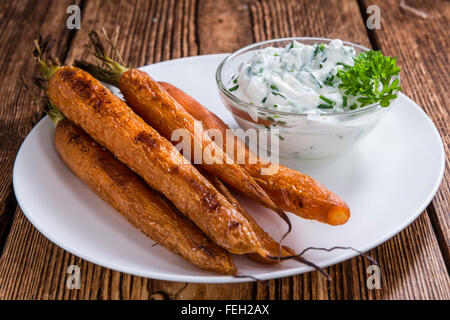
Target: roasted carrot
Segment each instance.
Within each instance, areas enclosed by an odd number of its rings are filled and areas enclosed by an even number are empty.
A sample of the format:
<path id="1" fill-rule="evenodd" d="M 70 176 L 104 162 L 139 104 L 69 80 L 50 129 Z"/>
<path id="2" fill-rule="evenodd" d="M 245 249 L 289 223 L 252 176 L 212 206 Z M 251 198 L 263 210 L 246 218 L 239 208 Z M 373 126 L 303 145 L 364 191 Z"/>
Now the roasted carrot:
<path id="1" fill-rule="evenodd" d="M 246 145 L 240 139 L 235 136 L 235 149 L 225 150 L 228 155 L 234 159 L 237 157 L 236 150 L 245 150 L 245 163 L 241 164 L 270 196 L 281 209 L 292 212 L 304 218 L 316 220 L 333 225 L 339 225 L 344 223 L 350 218 L 350 210 L 343 200 L 314 179 L 297 171 L 279 164 L 277 172 L 271 175 L 261 175 L 261 169 L 267 167 L 269 164 L 250 151 Z M 219 129 L 224 136 L 229 128 L 221 119 L 183 91 L 168 83 L 164 82 L 158 83 L 188 112 L 197 120 L 201 121 L 203 125 L 206 129 Z"/>
<path id="2" fill-rule="evenodd" d="M 128 105 L 149 124 L 153 127 L 165 137 L 170 140 L 173 132 L 178 129 L 185 129 L 191 139 L 192 149 L 198 148 L 202 151 L 204 157 L 212 156 L 208 152 L 204 152 L 209 147 L 215 144 L 213 159 L 203 158 L 200 164 L 205 170 L 216 176 L 225 182 L 235 190 L 248 196 L 268 207 L 276 211 L 279 210 L 267 194 L 249 174 L 212 141 L 210 137 L 206 135 L 201 124 L 195 123 L 195 119 L 146 73 L 136 69 L 130 69 L 122 74 L 119 83 L 119 87 Z"/>
<path id="3" fill-rule="evenodd" d="M 273 256 L 264 246 L 258 236 L 258 232 L 245 214 L 239 210 L 221 193 L 167 140 L 138 116 L 120 99 L 89 74 L 75 67 L 62 67 L 44 60 L 40 47 L 40 42 L 36 42 L 36 56 L 41 72 L 48 83 L 46 90 L 50 103 L 59 111 L 57 112 L 79 127 L 95 141 L 107 149 L 120 161 L 136 173 L 151 187 L 160 192 L 216 244 L 231 253 L 240 254 L 255 254 L 270 259 L 291 259 L 297 256 Z M 319 268 L 301 257 L 300 262 Z"/>
<path id="4" fill-rule="evenodd" d="M 191 222 L 173 208 L 163 199 L 149 188 L 134 172 L 119 161 L 107 150 L 93 140 L 84 132 L 69 121 L 65 119 L 57 124 L 54 135 L 55 145 L 59 154 L 68 167 L 98 195 L 119 212 L 135 227 L 162 246 L 184 258 L 201 269 L 226 274 L 235 274 L 236 270 L 230 254 L 212 242 Z"/>
<path id="5" fill-rule="evenodd" d="M 205 233 L 216 243 L 232 253 L 240 254 L 254 252 L 260 247 L 255 234 L 251 229 L 246 218 L 241 215 L 175 148 L 172 144 L 135 114 L 125 103 L 111 92 L 98 81 L 86 72 L 74 67 L 62 67 L 50 77 L 48 87 L 48 95 L 50 99 L 63 114 L 86 132 L 96 141 L 111 151 L 113 155 L 141 176 L 149 186 L 165 195 L 180 211 L 186 215 Z"/>
<path id="6" fill-rule="evenodd" d="M 267 264 L 275 264 L 286 259 L 291 259 L 310 266 L 316 269 L 330 280 L 332 279 L 324 270 L 314 263 L 304 258 L 300 255 L 296 255 L 293 249 L 286 246 L 281 246 L 281 244 L 277 242 L 258 225 L 253 218 L 252 218 L 218 178 L 207 173 L 202 172 L 220 192 L 226 196 L 230 203 L 232 203 L 249 221 L 252 225 L 262 245 L 265 250 L 264 254 L 258 253 L 247 254 L 249 258 L 260 263 Z"/>
<path id="7" fill-rule="evenodd" d="M 256 161 L 246 161 L 238 164 L 244 169 L 245 173 L 233 167 L 233 171 L 228 170 L 226 165 L 208 165 L 203 162 L 203 167 L 208 171 L 217 176 L 233 188 L 257 200 L 276 211 L 290 226 L 289 220 L 282 210 L 290 211 L 304 218 L 317 220 L 333 225 L 339 225 L 344 223 L 349 219 L 350 211 L 344 201 L 313 178 L 283 166 L 279 166 L 277 172 L 272 174 L 261 174 L 261 169 L 272 166 L 267 161 L 263 161 L 249 150 L 245 144 L 235 137 L 237 148 L 230 150 L 215 148 L 218 153 L 223 152 L 219 157 L 229 157 L 234 164 L 238 158 L 237 152 L 244 150 L 247 160 L 252 158 Z M 101 80 L 119 87 L 127 102 L 139 115 L 169 139 L 173 131 L 180 128 L 184 128 L 191 132 L 193 141 L 195 136 L 195 129 L 203 133 L 202 129 L 220 129 L 224 138 L 227 127 L 223 122 L 193 99 L 180 90 L 170 89 L 175 98 L 147 74 L 135 69 L 129 69 L 107 56 L 98 35 L 94 32 L 90 32 L 91 41 L 96 51 L 92 53 L 108 67 L 104 68 L 81 62 L 80 64 Z M 254 188 L 254 183 L 250 184 L 251 178 L 258 184 L 262 191 Z M 199 120 L 203 122 L 203 126 L 194 126 L 194 120 Z M 206 138 L 203 148 L 212 143 Z M 247 178 L 241 181 L 239 176 Z M 249 180 L 246 175 L 252 176 Z"/>
<path id="8" fill-rule="evenodd" d="M 252 226 L 256 233 L 261 244 L 264 248 L 268 254 L 264 256 L 258 253 L 250 254 L 249 255 L 250 258 L 256 261 L 267 264 L 275 264 L 279 262 L 279 260 L 269 258 L 272 257 L 279 257 L 277 256 L 285 257 L 295 255 L 295 251 L 290 248 L 286 246 L 282 246 L 271 237 L 268 233 L 264 231 L 248 213 L 237 200 L 223 183 L 217 177 L 212 175 L 204 171 L 200 172 L 215 186 L 217 190 L 221 192 L 234 207 L 244 215 Z"/>
<path id="9" fill-rule="evenodd" d="M 257 201 L 276 212 L 288 223 L 290 232 L 291 228 L 290 222 L 286 215 L 272 200 L 258 183 L 240 166 L 218 146 L 212 140 L 204 131 L 203 126 L 195 122 L 194 118 L 181 106 L 155 81 L 146 73 L 136 69 L 129 69 L 107 57 L 98 36 L 95 32 L 90 32 L 90 38 L 97 51 L 94 55 L 104 62 L 110 69 L 98 67 L 92 70 L 87 63 L 78 62 L 81 67 L 85 66 L 90 73 L 102 80 L 119 87 L 128 105 L 141 117 L 167 139 L 171 140 L 173 133 L 181 129 L 189 136 L 183 138 L 189 139 L 191 160 L 193 162 L 199 158 L 200 164 L 204 169 L 222 180 L 235 190 Z M 187 156 L 186 150 L 183 150 L 185 156 Z"/>

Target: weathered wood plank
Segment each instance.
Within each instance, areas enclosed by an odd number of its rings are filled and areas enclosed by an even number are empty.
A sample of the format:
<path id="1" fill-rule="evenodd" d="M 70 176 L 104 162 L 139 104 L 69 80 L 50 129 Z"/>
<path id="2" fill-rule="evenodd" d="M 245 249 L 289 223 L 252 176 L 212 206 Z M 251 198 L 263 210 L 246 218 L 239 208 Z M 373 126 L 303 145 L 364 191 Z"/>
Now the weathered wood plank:
<path id="1" fill-rule="evenodd" d="M 376 249 L 371 251 L 371 255 L 375 256 L 380 260 L 385 261 L 381 269 L 388 269 L 390 275 L 396 274 L 387 279 L 381 292 L 368 290 L 365 284 L 367 263 L 360 258 L 354 259 L 328 269 L 335 281 L 328 290 L 311 288 L 311 283 L 320 284 L 323 279 L 317 279 L 317 273 L 310 273 L 310 298 L 350 298 L 370 298 L 383 299 L 409 297 L 442 297 L 448 295 L 448 275 L 428 216 L 424 213 L 412 226 L 390 241 Z M 251 7 L 253 26 L 256 41 L 289 36 L 311 36 L 343 39 L 370 47 L 371 44 L 365 28 L 365 23 L 361 16 L 357 1 L 264 1 L 255 2 Z M 428 268 L 414 259 L 422 256 L 428 256 L 433 262 L 433 269 L 438 274 L 443 274 L 443 278 L 433 279 L 432 284 L 421 276 L 428 273 Z M 428 240 L 427 245 L 423 247 L 415 246 L 412 240 L 417 238 L 417 234 L 413 237 L 407 236 L 412 228 L 421 231 L 420 237 Z M 293 277 L 293 281 L 299 283 L 295 286 L 305 288 L 305 276 Z M 397 278 L 402 276 L 398 271 L 404 268 L 406 270 L 415 270 L 400 281 Z M 415 290 L 408 292 L 408 288 L 414 288 L 416 285 L 421 287 L 420 293 Z M 329 23 L 331 18 L 334 23 Z M 276 293 L 271 293 L 273 298 Z M 390 250 L 388 255 L 386 248 Z M 435 252 L 430 254 L 428 250 Z M 283 286 L 285 292 L 287 286 Z"/>
<path id="2" fill-rule="evenodd" d="M 385 0 L 377 1 L 370 1 L 364 0 L 364 9 L 370 5 L 376 5 L 380 8 L 382 22 L 379 30 L 373 30 L 374 39 L 384 53 L 398 57 L 398 62 L 402 68 L 402 82 L 403 92 L 419 104 L 435 123 L 442 137 L 446 154 L 450 155 L 450 137 L 449 92 L 450 72 L 449 62 L 450 42 L 449 32 L 450 2 L 446 1 L 429 1 L 409 0 L 405 2 L 408 6 L 426 14 L 426 18 L 407 9 L 399 4 Z M 450 157 L 446 156 L 446 168 L 443 181 L 437 194 L 432 203 L 432 208 L 428 211 L 440 243 L 448 267 L 450 267 L 450 257 L 449 253 L 450 237 Z"/>
<path id="3" fill-rule="evenodd" d="M 231 39 L 220 40 L 225 36 L 230 25 L 236 27 L 240 24 L 247 23 L 250 35 L 250 19 L 248 7 L 240 7 L 243 3 L 239 1 L 198 1 L 154 1 L 150 4 L 137 1 L 131 5 L 141 5 L 141 10 L 129 11 L 125 8 L 121 9 L 121 17 L 110 18 L 108 12 L 115 9 L 119 2 L 109 2 L 106 6 L 99 1 L 89 1 L 86 5 L 86 11 L 96 19 L 90 27 L 80 31 L 74 40 L 67 59 L 69 63 L 83 55 L 83 44 L 88 42 L 87 33 L 93 28 L 104 26 L 108 32 L 112 32 L 117 22 L 121 20 L 120 29 L 120 38 L 127 40 L 119 42 L 119 49 L 123 54 L 124 60 L 135 66 L 148 64 L 183 56 L 198 55 L 202 49 L 198 46 L 204 42 L 205 53 L 232 51 L 252 41 L 242 37 L 237 40 Z M 220 294 L 230 293 L 233 297 L 238 294 L 243 298 L 251 298 L 252 283 L 232 285 L 228 290 L 221 286 L 213 285 L 208 286 L 191 284 L 179 294 L 179 298 L 202 298 L 212 296 L 220 298 Z M 152 297 L 152 293 L 162 291 L 172 298 L 180 287 L 179 283 L 151 280 L 133 277 L 133 282 L 144 292 L 140 292 L 135 289 L 131 295 L 135 297 L 147 298 Z M 239 15 L 234 15 L 235 8 L 239 8 Z M 179 25 L 184 25 L 187 29 L 180 30 Z M 202 31 L 197 30 L 198 25 L 202 25 Z M 132 28 L 140 28 L 130 32 Z M 213 18 L 221 14 L 218 19 Z M 118 288 L 111 288 L 112 292 Z M 209 40 L 215 38 L 213 42 Z"/>
<path id="4" fill-rule="evenodd" d="M 0 6 L 0 26 L 2 31 L 0 35 L 0 65 L 3 80 L 0 89 L 0 94 L 2 101 L 0 108 L 0 166 L 3 170 L 0 170 L 0 252 L 3 247 L 15 208 L 16 202 L 13 195 L 11 185 L 12 169 L 16 153 L 25 136 L 41 116 L 39 108 L 31 102 L 31 100 L 20 83 L 20 75 L 24 73 L 31 73 L 34 68 L 34 62 L 30 53 L 33 48 L 33 40 L 41 33 L 53 32 L 60 40 L 55 49 L 55 55 L 60 57 L 64 54 L 70 32 L 66 27 L 66 9 L 69 4 L 76 3 L 78 1 L 60 1 L 56 4 L 49 1 L 1 1 Z M 23 27 L 24 20 L 32 23 L 33 27 L 27 28 Z"/>
<path id="5" fill-rule="evenodd" d="M 268 287 L 263 283 L 251 283 L 224 285 L 185 284 L 147 279 L 124 274 L 100 267 L 76 257 L 55 246 L 41 235 L 18 210 L 0 265 L 0 298 L 51 299 L 139 299 L 160 298 L 166 295 L 174 299 L 180 289 L 185 288 L 177 295 L 179 299 L 389 299 L 416 298 L 449 298 L 448 276 L 427 214 L 423 214 L 416 222 L 394 238 L 369 253 L 380 262 L 382 270 L 382 290 L 368 290 L 365 284 L 368 262 L 360 257 L 326 269 L 335 280 L 330 284 L 317 272 L 283 279 L 271 280 Z M 137 1 L 124 3 L 87 0 L 83 14 L 82 30 L 78 32 L 70 48 L 67 61 L 71 62 L 82 54 L 82 46 L 87 40 L 87 32 L 93 27 L 104 26 L 110 32 L 119 21 L 121 29 L 119 48 L 123 53 L 124 59 L 132 65 L 142 65 L 182 56 L 230 51 L 254 41 L 286 36 L 311 36 L 338 37 L 370 46 L 356 1 L 257 1 L 232 5 L 227 1 Z M 81 290 L 66 289 L 67 267 L 73 264 L 81 267 Z M 339 23 L 328 24 L 330 17 Z"/>
<path id="6" fill-rule="evenodd" d="M 327 269 L 334 280 L 331 284 L 321 275 L 316 272 L 298 276 L 269 281 L 269 288 L 263 283 L 249 284 L 215 285 L 189 284 L 176 297 L 182 299 L 348 299 L 449 299 L 448 277 L 435 251 L 436 238 L 426 231 L 430 228 L 429 222 L 423 214 L 417 222 L 389 241 L 369 253 L 378 260 L 382 269 L 382 290 L 369 290 L 365 285 L 367 279 L 366 270 L 369 264 L 361 256 Z M 87 262 L 68 253 L 54 245 L 37 231 L 19 210 L 0 265 L 0 299 L 138 299 L 161 298 L 161 291 L 172 299 L 186 284 L 147 279 L 120 273 Z M 79 290 L 68 290 L 65 284 L 68 278 L 67 269 L 70 265 L 78 265 L 81 270 L 81 285 Z M 409 242 L 411 247 L 406 247 L 402 244 Z M 247 291 L 242 287 L 251 286 Z M 24 232 L 29 237 L 23 237 Z M 401 255 L 396 252 L 401 250 Z"/>
<path id="7" fill-rule="evenodd" d="M 251 30 L 251 23 L 249 11 L 249 4 L 252 1 L 229 0 L 231 1 L 214 1 L 209 0 L 205 1 L 199 1 L 197 6 L 198 8 L 197 21 L 196 23 L 199 47 L 199 54 L 207 54 L 229 52 L 234 51 L 246 45 L 250 44 L 254 41 Z"/>

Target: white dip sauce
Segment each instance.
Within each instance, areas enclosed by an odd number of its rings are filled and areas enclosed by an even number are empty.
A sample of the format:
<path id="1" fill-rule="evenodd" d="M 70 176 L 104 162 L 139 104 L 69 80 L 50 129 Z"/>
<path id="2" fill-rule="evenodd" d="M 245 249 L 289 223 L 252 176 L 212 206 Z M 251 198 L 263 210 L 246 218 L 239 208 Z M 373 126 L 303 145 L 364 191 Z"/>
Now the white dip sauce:
<path id="1" fill-rule="evenodd" d="M 306 45 L 294 41 L 283 48 L 268 47 L 256 51 L 239 65 L 237 71 L 230 78 L 228 88 L 234 95 L 253 106 L 248 108 L 248 112 L 254 122 L 235 116 L 240 126 L 245 129 L 253 128 L 261 129 L 262 125 L 255 123 L 258 118 L 266 123 L 265 127 L 271 130 L 278 129 L 279 154 L 284 157 L 293 158 L 319 159 L 334 156 L 348 148 L 370 132 L 386 111 L 371 111 L 346 115 L 338 113 L 359 108 L 360 104 L 354 96 L 347 95 L 338 88 L 340 80 L 336 73 L 346 65 L 353 66 L 356 55 L 354 48 L 343 45 L 342 40 L 334 40 L 327 44 Z M 306 114 L 306 116 L 276 114 L 280 112 L 285 112 Z M 263 110 L 257 110 L 256 106 L 262 107 Z"/>
<path id="2" fill-rule="evenodd" d="M 357 54 L 352 47 L 344 46 L 341 40 L 334 40 L 328 44 L 306 45 L 295 41 L 283 48 L 267 47 L 256 52 L 249 61 L 242 63 L 231 85 L 230 91 L 242 100 L 255 105 L 274 110 L 301 113 L 315 114 L 339 112 L 356 107 L 354 97 L 345 95 L 338 87 L 340 80 L 336 75 L 338 70 L 343 68 L 343 64 L 353 66 L 353 59 Z"/>

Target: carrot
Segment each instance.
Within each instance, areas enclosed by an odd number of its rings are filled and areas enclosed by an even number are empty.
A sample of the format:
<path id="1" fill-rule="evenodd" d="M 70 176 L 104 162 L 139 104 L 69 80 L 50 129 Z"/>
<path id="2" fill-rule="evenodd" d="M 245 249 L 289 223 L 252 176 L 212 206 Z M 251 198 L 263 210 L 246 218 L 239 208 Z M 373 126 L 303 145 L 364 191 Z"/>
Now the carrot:
<path id="1" fill-rule="evenodd" d="M 329 280 L 331 280 L 331 278 L 326 271 L 314 263 L 302 257 L 302 255 L 296 255 L 293 249 L 286 246 L 282 246 L 281 243 L 278 243 L 257 224 L 254 220 L 233 196 L 226 187 L 218 178 L 207 173 L 204 174 L 218 190 L 227 197 L 227 198 L 242 214 L 246 216 L 251 224 L 252 224 L 261 243 L 266 252 L 265 254 L 255 253 L 248 254 L 249 258 L 257 262 L 265 264 L 275 264 L 280 262 L 283 260 L 292 259 L 303 264 L 309 265 L 321 273 Z"/>
<path id="2" fill-rule="evenodd" d="M 286 257 L 295 255 L 295 251 L 290 248 L 286 246 L 282 246 L 277 242 L 256 223 L 256 222 L 247 212 L 231 193 L 221 180 L 216 177 L 203 170 L 199 171 L 213 184 L 215 188 L 223 194 L 232 205 L 246 217 L 251 225 L 263 247 L 267 251 L 268 255 L 264 256 L 257 254 L 249 254 L 249 257 L 255 261 L 267 264 L 275 264 L 279 262 L 278 260 L 272 259 L 269 257 L 279 257 L 277 256 Z"/>
<path id="3" fill-rule="evenodd" d="M 350 210 L 343 200 L 312 178 L 296 171 L 280 165 L 278 172 L 271 174 L 261 174 L 261 169 L 271 167 L 270 163 L 262 160 L 250 151 L 245 144 L 235 137 L 237 147 L 232 150 L 214 148 L 219 153 L 218 158 L 230 158 L 234 166 L 220 165 L 207 165 L 203 161 L 202 165 L 205 169 L 225 182 L 236 190 L 244 193 L 276 211 L 288 224 L 291 230 L 290 221 L 282 210 L 290 211 L 304 218 L 316 220 L 333 225 L 343 224 L 350 218 Z M 201 132 L 207 129 L 219 129 L 224 137 L 228 128 L 222 121 L 193 99 L 179 89 L 173 88 L 169 90 L 172 94 L 165 90 L 163 85 L 157 84 L 147 73 L 134 69 L 129 69 L 107 56 L 97 33 L 91 31 L 90 36 L 95 50 L 94 55 L 108 67 L 99 67 L 83 62 L 78 62 L 82 67 L 87 69 L 98 78 L 119 87 L 127 102 L 145 121 L 149 123 L 169 139 L 173 131 L 180 128 L 187 129 L 191 134 L 191 139 L 195 141 L 196 134 L 194 128 Z M 234 165 L 238 157 L 237 151 L 245 150 L 246 160 L 241 166 L 245 172 L 239 171 Z M 205 149 L 211 142 L 207 137 L 201 148 Z M 199 120 L 203 122 L 202 128 L 194 125 L 194 120 Z M 249 184 L 252 178 L 261 188 L 256 188 L 253 183 Z M 238 177 L 247 177 L 243 181 Z M 231 172 L 227 167 L 234 169 Z M 254 162 L 248 160 L 253 158 Z"/>
<path id="4" fill-rule="evenodd" d="M 261 169 L 267 167 L 269 164 L 250 151 L 246 145 L 239 138 L 235 137 L 235 149 L 229 150 L 225 150 L 230 157 L 236 159 L 236 150 L 245 150 L 245 161 L 242 165 L 269 195 L 281 209 L 292 212 L 304 218 L 316 220 L 333 225 L 338 225 L 343 224 L 350 218 L 350 212 L 348 207 L 343 200 L 314 179 L 295 170 L 279 165 L 278 172 L 271 175 L 261 175 Z M 229 128 L 223 121 L 212 112 L 181 90 L 170 84 L 165 82 L 158 83 L 188 112 L 197 120 L 202 121 L 203 126 L 207 129 L 219 129 L 224 136 Z"/>
<path id="5" fill-rule="evenodd" d="M 62 67 L 49 78 L 48 91 L 49 98 L 63 114 L 86 132 L 96 141 L 112 152 L 114 156 L 141 176 L 149 186 L 165 195 L 180 211 L 186 215 L 204 232 L 216 243 L 232 253 L 240 254 L 244 253 L 255 252 L 259 246 L 256 236 L 249 226 L 247 220 L 176 150 L 174 146 L 140 118 L 119 98 L 112 93 L 97 80 L 87 73 L 74 67 Z"/>
<path id="6" fill-rule="evenodd" d="M 240 254 L 255 254 L 268 259 L 282 260 L 295 258 L 298 256 L 273 256 L 264 248 L 258 236 L 258 230 L 254 230 L 254 224 L 221 193 L 186 159 L 179 153 L 173 145 L 138 116 L 119 98 L 88 73 L 79 68 L 55 65 L 53 60 L 45 61 L 40 48 L 40 41 L 36 43 L 35 55 L 41 71 L 48 83 L 46 90 L 52 108 L 57 109 L 58 117 L 63 116 L 79 127 L 95 141 L 107 149 L 120 161 L 140 176 L 153 189 L 160 192 L 216 244 L 231 253 Z M 323 272 L 319 267 L 300 257 L 299 261 L 312 266 Z"/>
<path id="7" fill-rule="evenodd" d="M 88 134 L 98 143 L 105 147 L 119 160 L 139 175 L 150 187 L 166 196 L 172 203 L 214 242 L 231 253 L 242 254 L 263 251 L 255 234 L 251 229 L 246 218 L 229 203 L 224 196 L 181 155 L 172 144 L 142 120 L 120 99 L 85 71 L 72 67 L 62 67 L 53 59 L 44 57 L 45 50 L 49 47 L 48 38 L 40 38 L 34 42 L 36 47 L 34 53 L 41 72 L 47 83 L 46 91 L 51 105 L 66 118 L 70 120 Z"/>
<path id="8" fill-rule="evenodd" d="M 96 33 L 91 31 L 90 36 L 93 44 L 97 50 L 96 57 L 103 61 L 110 69 L 98 67 L 94 71 L 88 68 L 88 72 L 98 75 L 100 79 L 119 87 L 128 105 L 146 122 L 154 128 L 167 139 L 171 140 L 173 133 L 182 128 L 187 135 L 191 146 L 191 161 L 195 163 L 195 151 L 199 151 L 202 157 L 200 164 L 205 170 L 219 178 L 235 190 L 259 202 L 265 206 L 273 210 L 287 223 L 289 228 L 288 233 L 291 229 L 290 221 L 286 215 L 273 201 L 258 183 L 252 178 L 248 172 L 239 165 L 231 158 L 205 133 L 202 125 L 195 122 L 195 119 L 146 73 L 136 69 L 129 69 L 105 56 L 105 51 Z M 78 63 L 86 67 L 87 63 Z M 107 72 L 107 78 L 103 76 Z"/>
<path id="9" fill-rule="evenodd" d="M 178 129 L 185 129 L 191 139 L 192 149 L 198 148 L 203 151 L 203 156 L 207 157 L 211 156 L 208 152 L 204 152 L 208 147 L 215 146 L 214 155 L 210 158 L 204 158 L 200 165 L 207 171 L 216 176 L 225 182 L 235 190 L 248 196 L 268 207 L 276 211 L 279 210 L 266 193 L 249 174 L 212 141 L 210 137 L 206 135 L 202 126 L 195 123 L 195 119 L 188 113 L 161 87 L 146 73 L 136 69 L 130 69 L 124 72 L 120 78 L 119 87 L 128 105 L 140 116 L 166 138 L 170 140 L 173 132 Z"/>
<path id="10" fill-rule="evenodd" d="M 208 239 L 199 229 L 154 192 L 130 169 L 120 162 L 107 150 L 93 140 L 84 132 L 65 118 L 57 124 L 54 135 L 55 145 L 59 154 L 68 167 L 98 195 L 124 216 L 133 226 L 158 243 L 169 250 L 181 256 L 194 265 L 204 270 L 227 274 L 235 274 L 236 270 L 231 255 Z"/>

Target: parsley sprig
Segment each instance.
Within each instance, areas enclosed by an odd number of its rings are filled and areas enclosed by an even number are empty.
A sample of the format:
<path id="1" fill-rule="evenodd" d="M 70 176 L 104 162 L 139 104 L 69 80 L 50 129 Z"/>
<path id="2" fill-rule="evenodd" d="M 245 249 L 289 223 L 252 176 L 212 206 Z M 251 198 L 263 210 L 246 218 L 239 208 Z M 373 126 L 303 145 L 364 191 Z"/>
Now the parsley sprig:
<path id="1" fill-rule="evenodd" d="M 346 95 L 351 95 L 357 97 L 357 101 L 361 104 L 360 108 L 371 104 L 378 103 L 383 107 L 389 106 L 391 100 L 397 98 L 397 92 L 401 90 L 399 83 L 399 79 L 395 77 L 399 74 L 400 69 L 396 64 L 396 58 L 385 56 L 379 51 L 367 51 L 359 54 L 354 60 L 354 66 L 346 66 L 338 71 L 337 75 L 343 83 L 339 83 L 339 88 L 344 91 Z"/>

